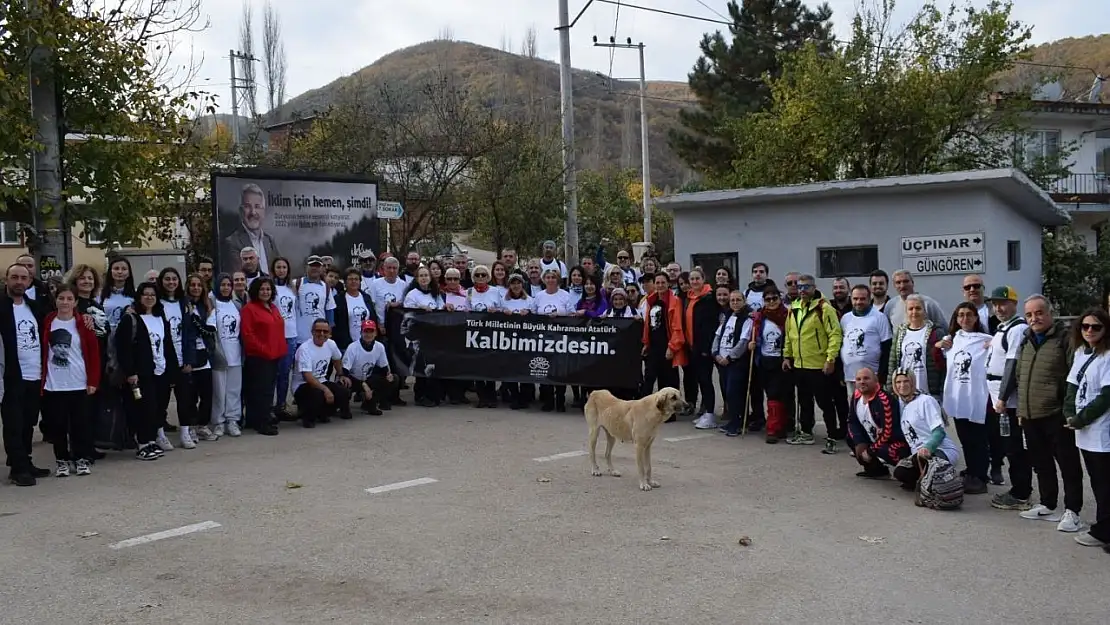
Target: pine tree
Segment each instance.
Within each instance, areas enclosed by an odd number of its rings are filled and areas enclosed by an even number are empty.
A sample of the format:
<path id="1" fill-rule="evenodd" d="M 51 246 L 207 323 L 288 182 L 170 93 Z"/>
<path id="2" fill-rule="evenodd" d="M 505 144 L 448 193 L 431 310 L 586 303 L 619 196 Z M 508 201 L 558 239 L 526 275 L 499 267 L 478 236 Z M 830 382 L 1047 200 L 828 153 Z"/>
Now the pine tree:
<path id="1" fill-rule="evenodd" d="M 728 27 L 730 42 L 721 31 L 705 34 L 700 45 L 702 53 L 689 76 L 689 84 L 700 105 L 697 109 L 680 111 L 680 120 L 684 128 L 670 132 L 669 142 L 676 153 L 693 169 L 712 178 L 719 177 L 729 171 L 736 149 L 723 127 L 723 121 L 764 110 L 770 105 L 770 90 L 764 77 L 778 78 L 782 70 L 782 54 L 796 51 L 812 40 L 820 49 L 831 48 L 833 43 L 831 10 L 826 3 L 812 11 L 799 0 L 729 0 L 727 7 L 732 24 Z"/>

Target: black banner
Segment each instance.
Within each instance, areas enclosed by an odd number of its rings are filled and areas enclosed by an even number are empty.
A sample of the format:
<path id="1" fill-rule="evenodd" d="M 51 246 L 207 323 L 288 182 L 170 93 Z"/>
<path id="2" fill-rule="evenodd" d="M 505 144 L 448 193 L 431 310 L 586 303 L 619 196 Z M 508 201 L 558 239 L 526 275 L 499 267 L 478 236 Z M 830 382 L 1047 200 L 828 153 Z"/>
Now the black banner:
<path id="1" fill-rule="evenodd" d="M 493 313 L 410 310 L 390 309 L 387 320 L 388 344 L 393 363 L 399 374 L 436 378 L 575 385 L 587 387 L 636 388 L 640 382 L 642 322 L 634 319 L 566 317 Z"/>

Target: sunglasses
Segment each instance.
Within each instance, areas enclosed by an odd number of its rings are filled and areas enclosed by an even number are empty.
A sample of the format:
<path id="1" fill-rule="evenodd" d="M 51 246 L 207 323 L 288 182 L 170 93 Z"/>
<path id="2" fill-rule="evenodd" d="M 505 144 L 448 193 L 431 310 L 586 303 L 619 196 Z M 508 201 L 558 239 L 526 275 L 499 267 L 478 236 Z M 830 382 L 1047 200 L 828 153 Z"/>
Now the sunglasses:
<path id="1" fill-rule="evenodd" d="M 1102 324 L 1094 324 L 1082 323 L 1080 326 L 1083 331 L 1090 331 L 1095 332 L 1102 331 L 1104 327 Z"/>
<path id="2" fill-rule="evenodd" d="M 617 256 L 617 259 L 620 260 L 628 260 L 631 258 L 627 256 Z"/>
<path id="3" fill-rule="evenodd" d="M 770 302 L 779 301 L 781 297 L 777 296 L 768 296 L 763 298 L 764 303 L 765 302 Z"/>
<path id="4" fill-rule="evenodd" d="M 801 291 L 806 291 L 814 289 L 814 285 L 810 284 L 799 284 L 801 283 L 797 284 L 797 288 Z"/>
<path id="5" fill-rule="evenodd" d="M 964 291 L 967 291 L 981 289 L 983 288 L 983 284 L 969 284 L 962 287 Z"/>
<path id="6" fill-rule="evenodd" d="M 484 277 L 489 277 L 489 274 L 485 273 L 475 273 L 474 272 L 473 277 L 477 278 Z"/>
<path id="7" fill-rule="evenodd" d="M 787 286 L 796 286 L 798 282 L 794 281 L 789 281 L 789 280 L 785 282 Z"/>
<path id="8" fill-rule="evenodd" d="M 453 277 L 448 277 L 444 279 L 447 281 L 459 281 L 460 279 L 461 278 Z"/>

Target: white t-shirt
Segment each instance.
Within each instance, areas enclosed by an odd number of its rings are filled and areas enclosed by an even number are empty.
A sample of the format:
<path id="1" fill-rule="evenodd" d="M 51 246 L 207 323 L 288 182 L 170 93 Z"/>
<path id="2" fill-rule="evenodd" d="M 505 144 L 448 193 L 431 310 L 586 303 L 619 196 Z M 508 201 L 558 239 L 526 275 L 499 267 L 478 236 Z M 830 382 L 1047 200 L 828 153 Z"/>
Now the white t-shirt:
<path id="1" fill-rule="evenodd" d="M 28 304 L 25 302 L 19 305 L 13 305 L 18 360 L 22 375 L 22 379 L 28 381 L 42 381 L 42 369 L 40 335 L 39 324 Z"/>
<path id="2" fill-rule="evenodd" d="M 379 323 L 384 324 L 386 320 L 386 316 L 388 309 L 388 305 L 395 302 L 403 302 L 405 297 L 405 292 L 408 286 L 407 281 L 398 277 L 391 284 L 385 277 L 374 280 L 371 286 L 371 298 L 377 314 Z"/>
<path id="3" fill-rule="evenodd" d="M 88 385 L 81 341 L 75 317 L 65 321 L 55 318 L 52 322 L 46 338 L 48 347 L 46 384 L 45 391 L 85 391 Z"/>
<path id="4" fill-rule="evenodd" d="M 362 322 L 370 319 L 370 311 L 368 310 L 361 294 L 352 297 L 349 293 L 344 293 L 344 299 L 348 314 L 348 323 L 351 340 L 357 342 L 361 335 L 361 326 Z"/>
<path id="5" fill-rule="evenodd" d="M 749 289 L 745 291 L 745 299 L 748 306 L 752 311 L 757 311 L 761 310 L 764 304 L 762 291 L 758 291 L 753 289 Z"/>
<path id="6" fill-rule="evenodd" d="M 163 375 L 166 371 L 167 363 L 164 351 L 164 335 L 165 329 L 163 319 L 149 314 L 145 314 L 140 316 L 146 327 L 152 350 L 154 366 L 154 375 L 157 376 Z"/>
<path id="7" fill-rule="evenodd" d="M 986 378 L 986 361 L 989 353 L 988 344 L 991 340 L 991 336 L 984 333 L 970 333 L 960 329 L 952 339 L 952 346 L 946 353 L 947 366 L 943 394 L 943 405 L 945 412 L 954 418 L 966 419 L 974 423 L 982 424 L 986 422 L 986 414 L 987 404 L 990 398 Z"/>
<path id="8" fill-rule="evenodd" d="M 640 276 L 640 271 L 636 268 L 631 266 L 626 269 L 621 269 L 623 279 L 625 284 L 635 283 L 639 280 Z"/>
<path id="9" fill-rule="evenodd" d="M 571 286 L 565 289 L 570 296 L 571 302 L 571 306 L 576 308 L 578 303 L 582 298 L 584 294 L 584 288 L 580 285 L 576 287 Z"/>
<path id="10" fill-rule="evenodd" d="M 717 356 L 727 357 L 732 350 L 735 340 L 743 341 L 743 336 L 736 337 L 736 325 L 738 317 L 730 313 L 718 327 L 716 334 L 718 346 Z M 741 326 L 741 331 L 743 330 L 743 326 Z"/>
<path id="11" fill-rule="evenodd" d="M 414 288 L 405 295 L 403 302 L 403 307 L 409 309 L 420 309 L 439 310 L 444 308 L 444 302 L 442 296 L 435 296 L 430 293 L 424 293 L 418 289 Z"/>
<path id="12" fill-rule="evenodd" d="M 342 359 L 343 368 L 349 371 L 356 380 L 365 381 L 376 368 L 388 368 L 388 362 L 383 344 L 376 340 L 369 352 L 362 345 L 361 341 L 356 340 L 347 347 Z"/>
<path id="13" fill-rule="evenodd" d="M 109 326 L 113 332 L 118 325 L 121 318 L 126 307 L 133 304 L 133 298 L 125 295 L 121 292 L 113 292 L 108 298 L 101 301 L 102 307 L 108 318 Z"/>
<path id="14" fill-rule="evenodd" d="M 888 318 L 872 306 L 864 316 L 856 315 L 854 311 L 847 312 L 841 319 L 843 338 L 840 355 L 844 365 L 845 380 L 854 381 L 857 372 L 865 367 L 877 372 L 879 370 L 882 351 L 881 342 L 892 340 L 892 331 Z"/>
<path id="15" fill-rule="evenodd" d="M 855 406 L 854 411 L 854 416 L 861 425 L 872 443 L 876 442 L 880 433 L 879 426 L 874 420 L 868 402 L 862 397 L 854 401 Z"/>
<path id="16" fill-rule="evenodd" d="M 783 352 L 785 336 L 783 331 L 779 326 L 769 319 L 765 319 L 762 323 L 762 334 L 760 343 L 760 355 L 767 357 L 781 357 Z M 754 320 L 750 318 L 744 323 L 740 340 L 748 342 L 752 339 Z"/>
<path id="17" fill-rule="evenodd" d="M 1005 372 L 1006 361 L 1010 359 L 1019 360 L 1022 345 L 1025 339 L 1025 332 L 1028 328 L 1027 324 L 1016 318 L 1001 325 L 993 337 L 991 342 L 986 365 L 986 371 L 988 376 L 1001 378 Z M 992 404 L 998 403 L 1001 387 L 1001 379 L 989 380 L 988 385 Z M 1016 409 L 1018 393 L 1013 392 L 1007 402 L 1007 408 Z M 1009 349 L 1004 350 L 1004 342 Z"/>
<path id="18" fill-rule="evenodd" d="M 1068 383 L 1078 386 L 1076 394 L 1075 405 L 1077 412 L 1083 409 L 1101 393 L 1102 389 L 1110 385 L 1110 353 L 1105 352 L 1097 356 L 1084 353 L 1086 348 L 1081 348 L 1075 352 L 1073 364 L 1067 378 Z M 1075 437 L 1076 446 L 1082 450 L 1105 453 L 1110 451 L 1110 412 L 1109 410 L 1083 429 L 1076 430 Z M 1092 356 L 1094 359 L 1084 372 L 1082 380 L 1078 378 L 1079 371 Z"/>
<path id="19" fill-rule="evenodd" d="M 931 346 L 927 345 L 928 337 L 925 326 L 918 330 L 911 330 L 907 328 L 902 339 L 901 350 L 901 360 L 899 364 L 899 368 L 908 370 L 914 373 L 917 388 L 925 392 L 929 390 L 926 366 L 926 358 L 930 357 L 930 350 Z"/>
<path id="20" fill-rule="evenodd" d="M 547 270 L 555 270 L 559 272 L 562 279 L 568 279 L 568 272 L 565 263 L 554 257 L 550 263 L 541 258 L 539 261 L 541 272 L 541 277 Z"/>
<path id="21" fill-rule="evenodd" d="M 992 315 L 991 306 L 989 303 L 985 303 L 981 306 L 977 310 L 983 330 L 986 332 L 989 328 L 989 322 Z"/>
<path id="22" fill-rule="evenodd" d="M 477 312 L 491 312 L 497 310 L 501 305 L 502 293 L 495 287 L 490 287 L 483 292 L 479 292 L 474 288 L 468 289 L 468 305 L 470 310 Z"/>
<path id="23" fill-rule="evenodd" d="M 466 291 L 452 293 L 446 291 L 443 295 L 445 302 L 445 306 L 450 305 L 454 311 L 464 312 L 469 310 L 469 302 Z"/>
<path id="24" fill-rule="evenodd" d="M 297 375 L 293 375 L 293 392 L 305 383 L 302 374 L 306 372 L 311 373 L 320 382 L 325 381 L 329 365 L 333 361 L 342 359 L 342 355 L 334 340 L 328 339 L 323 345 L 317 346 L 314 341 L 307 341 L 298 348 L 296 353 Z"/>
<path id="25" fill-rule="evenodd" d="M 176 354 L 177 361 L 179 366 L 183 366 L 182 331 L 182 325 L 183 319 L 180 301 L 172 301 L 163 299 L 161 300 L 166 320 L 170 323 L 171 336 Z"/>
<path id="26" fill-rule="evenodd" d="M 899 399 L 900 404 L 901 426 L 903 434 L 911 449 L 911 453 L 916 454 L 928 441 L 933 431 L 938 427 L 944 428 L 941 408 L 936 399 L 926 393 L 921 393 L 907 403 Z M 950 463 L 954 464 L 958 461 L 959 453 L 954 441 L 946 435 L 937 448 L 937 452 L 942 452 Z"/>
<path id="27" fill-rule="evenodd" d="M 636 308 L 626 305 L 623 311 L 617 311 L 616 309 L 612 308 L 606 311 L 605 317 L 612 318 L 634 318 L 637 316 L 637 312 Z"/>
<path id="28" fill-rule="evenodd" d="M 554 293 L 549 293 L 545 290 L 539 292 L 533 295 L 533 311 L 539 314 L 571 315 L 574 311 L 574 307 L 571 303 L 571 297 L 569 293 L 563 289 L 559 289 Z"/>
<path id="29" fill-rule="evenodd" d="M 25 290 L 24 296 L 32 300 L 37 300 L 36 288 L 33 284 Z"/>
<path id="30" fill-rule="evenodd" d="M 216 299 L 214 309 L 208 324 L 217 329 L 217 337 L 229 367 L 243 366 L 243 352 L 241 342 L 241 323 L 239 310 L 232 301 L 223 302 Z"/>
<path id="31" fill-rule="evenodd" d="M 297 312 L 297 298 L 296 294 L 288 284 L 276 286 L 276 290 L 275 303 L 284 322 L 284 335 L 286 339 L 296 339 L 298 335 Z"/>
<path id="32" fill-rule="evenodd" d="M 303 280 L 298 287 L 297 310 L 297 318 L 298 329 L 297 340 L 303 343 L 311 340 L 311 329 L 313 324 L 317 319 L 326 318 L 326 310 L 335 310 L 335 301 L 329 297 L 330 290 L 324 281 L 314 282 Z"/>
<path id="33" fill-rule="evenodd" d="M 526 296 L 521 299 L 504 297 L 501 302 L 500 307 L 503 310 L 507 310 L 515 313 L 523 310 L 533 312 L 534 310 L 534 303 L 531 297 Z"/>

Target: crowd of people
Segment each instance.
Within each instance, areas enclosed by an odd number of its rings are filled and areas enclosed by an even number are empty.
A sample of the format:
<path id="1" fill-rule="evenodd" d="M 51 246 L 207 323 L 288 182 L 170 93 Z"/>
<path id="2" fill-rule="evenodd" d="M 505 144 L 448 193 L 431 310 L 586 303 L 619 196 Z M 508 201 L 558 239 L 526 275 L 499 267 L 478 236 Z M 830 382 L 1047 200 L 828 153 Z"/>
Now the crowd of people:
<path id="1" fill-rule="evenodd" d="M 914 490 L 932 460 L 967 464 L 960 478 L 965 495 L 988 494 L 988 485 L 1004 486 L 1003 463 L 1009 464 L 1009 489 L 994 495 L 990 504 L 1033 520 L 1051 521 L 1085 546 L 1110 544 L 1110 318 L 1101 308 L 1087 311 L 1068 329 L 1040 294 L 1023 299 L 1007 285 L 987 292 L 980 276 L 966 276 L 962 301 L 949 316 L 933 298 L 917 292 L 910 272 L 887 273 L 875 270 L 864 284 L 834 279 L 829 298 L 817 290 L 813 275 L 787 272 L 781 291 L 764 263 L 755 263 L 744 288 L 729 269 L 662 265 L 650 253 L 637 263 L 622 249 L 607 263 L 604 240 L 596 254 L 568 267 L 549 240 L 536 258 L 520 263 L 514 250 L 504 250 L 491 265 L 473 265 L 464 254 L 444 260 L 362 253 L 353 267 L 341 271 L 329 257 L 309 256 L 296 274 L 290 260 L 278 256 L 262 268 L 257 249 L 242 248 L 236 272 L 215 275 L 212 261 L 201 257 L 186 277 L 171 267 L 146 274 L 138 285 L 127 258 L 109 257 L 105 274 L 83 264 L 49 285 L 36 278 L 34 259 L 26 255 L 6 270 L 4 294 L 0 295 L 0 336 L 4 347 L 2 405 L 4 441 L 12 483 L 29 487 L 52 472 L 30 462 L 34 426 L 54 448 L 56 476 L 90 475 L 102 437 L 92 429 L 117 415 L 125 425 L 124 443 L 141 460 L 156 460 L 173 449 L 172 432 L 185 450 L 249 428 L 262 435 L 277 435 L 282 421 L 310 428 L 336 417 L 350 419 L 352 399 L 369 415 L 407 404 L 399 392 L 407 387 L 384 343 L 391 308 L 643 319 L 641 387 L 615 390 L 630 398 L 664 387 L 682 388 L 695 427 L 734 436 L 765 431 L 765 442 L 814 445 L 817 406 L 826 425 L 822 454 L 837 454 L 845 442 L 864 479 L 894 477 Z M 567 388 L 559 386 L 447 380 L 416 376 L 412 399 L 421 407 L 467 403 L 474 392 L 478 407 L 526 408 L 538 399 L 543 411 L 567 411 Z M 1096 498 L 1096 522 L 1088 527 L 1082 520 L 1084 464 Z M 589 390 L 571 387 L 572 406 L 582 406 Z M 176 401 L 177 423 L 167 420 L 171 394 Z M 725 401 L 719 417 L 715 406 L 718 386 Z M 1032 500 L 1032 473 L 1038 476 L 1038 500 Z M 959 442 L 949 437 L 950 420 Z"/>

